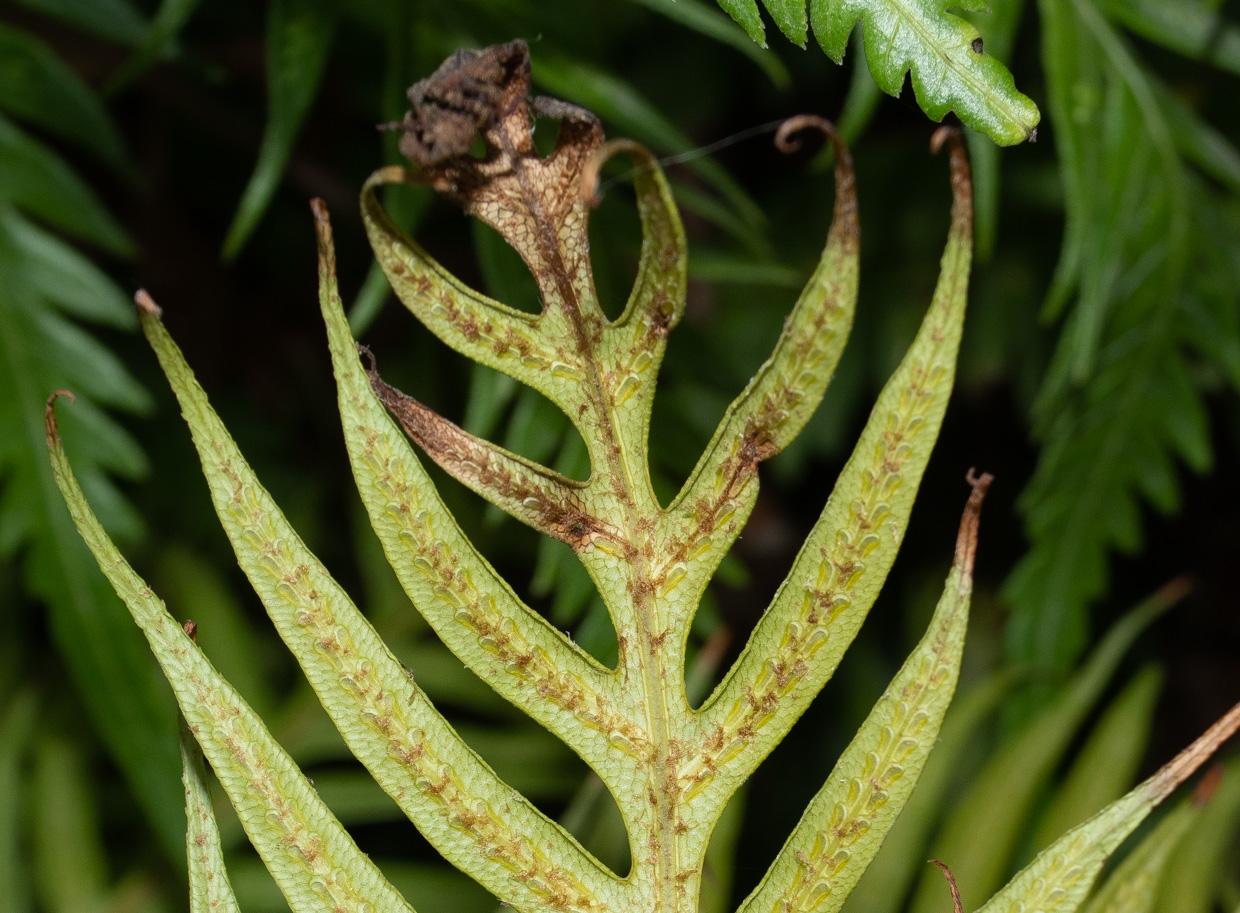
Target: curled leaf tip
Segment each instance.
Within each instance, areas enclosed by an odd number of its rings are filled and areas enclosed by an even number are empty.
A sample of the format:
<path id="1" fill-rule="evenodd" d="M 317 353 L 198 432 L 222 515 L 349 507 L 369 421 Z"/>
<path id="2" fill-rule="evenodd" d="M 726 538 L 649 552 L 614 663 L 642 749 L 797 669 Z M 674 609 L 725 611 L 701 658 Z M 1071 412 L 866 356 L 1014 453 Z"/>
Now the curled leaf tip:
<path id="1" fill-rule="evenodd" d="M 329 215 L 327 207 L 322 198 L 315 197 L 309 203 L 317 223 L 327 223 L 329 219 Z"/>
<path id="2" fill-rule="evenodd" d="M 832 233 L 850 240 L 850 247 L 859 240 L 859 220 L 853 164 L 849 150 L 833 123 L 825 118 L 810 113 L 790 117 L 781 124 L 775 135 L 774 144 L 781 153 L 789 154 L 798 151 L 802 144 L 799 134 L 807 130 L 817 130 L 824 134 L 832 144 L 835 154 L 835 200 Z"/>
<path id="3" fill-rule="evenodd" d="M 54 391 L 48 398 L 45 407 L 45 426 L 47 439 L 50 446 L 58 446 L 60 441 L 54 410 L 56 400 L 62 397 L 67 398 L 71 404 L 76 402 L 76 397 L 71 391 L 64 389 Z"/>
<path id="4" fill-rule="evenodd" d="M 966 578 L 971 575 L 976 551 L 981 508 L 986 493 L 994 477 L 989 473 L 976 474 L 971 467 L 966 475 L 966 480 L 972 489 L 961 519 L 956 548 L 956 560 Z"/>
<path id="5" fill-rule="evenodd" d="M 138 289 L 134 296 L 134 300 L 140 310 L 147 315 L 157 318 L 162 317 L 162 310 L 155 302 L 148 292 L 144 289 Z"/>
<path id="6" fill-rule="evenodd" d="M 186 635 L 195 643 L 197 643 L 197 636 L 198 626 L 197 622 L 191 619 L 187 619 L 183 624 L 182 627 Z"/>
<path id="7" fill-rule="evenodd" d="M 810 129 L 819 131 L 831 141 L 837 153 L 846 152 L 846 148 L 834 124 L 821 116 L 810 114 L 799 114 L 786 119 L 777 130 L 773 143 L 779 151 L 786 154 L 794 153 L 800 150 L 802 142 L 798 134 Z"/>
<path id="8" fill-rule="evenodd" d="M 963 906 L 959 890 L 953 874 L 950 868 L 944 863 L 935 859 L 930 859 L 929 863 L 939 868 L 943 873 L 948 883 L 949 888 L 953 901 L 954 913 L 963 913 Z"/>

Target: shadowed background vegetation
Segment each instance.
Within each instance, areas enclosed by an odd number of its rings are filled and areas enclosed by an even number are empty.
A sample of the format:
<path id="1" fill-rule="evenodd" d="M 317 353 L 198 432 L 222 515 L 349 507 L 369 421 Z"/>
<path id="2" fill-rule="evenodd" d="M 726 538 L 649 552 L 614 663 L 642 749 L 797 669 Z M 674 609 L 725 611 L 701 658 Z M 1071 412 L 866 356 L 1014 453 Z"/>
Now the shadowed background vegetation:
<path id="1" fill-rule="evenodd" d="M 266 720 L 360 842 L 420 910 L 492 910 L 493 900 L 436 858 L 347 752 L 267 623 L 214 519 L 193 450 L 127 301 L 137 285 L 148 288 L 230 429 L 277 501 L 472 745 L 514 786 L 568 825 L 603 860 L 622 867 L 628 851 L 611 801 L 574 756 L 466 673 L 407 604 L 366 523 L 346 466 L 316 291 L 310 196 L 324 197 L 335 217 L 342 289 L 389 379 L 475 432 L 571 474 L 585 472 L 584 448 L 549 402 L 442 347 L 389 297 L 366 244 L 355 200 L 366 174 L 396 157 L 394 136 L 374 129 L 404 113 L 404 90 L 455 48 L 526 38 L 532 49 L 535 89 L 594 109 L 612 136 L 633 136 L 664 157 L 689 233 L 691 286 L 686 320 L 671 338 L 651 431 L 656 487 L 668 497 L 685 478 L 726 406 L 763 359 L 820 251 L 830 217 L 830 165 L 821 149 L 783 158 L 770 146 L 771 123 L 806 110 L 837 119 L 855 152 L 861 205 L 863 274 L 855 331 L 821 410 L 794 445 L 764 468 L 762 498 L 696 622 L 700 639 L 729 663 L 804 539 L 880 387 L 909 343 L 934 284 L 949 208 L 946 166 L 926 153 L 930 127 L 907 85 L 898 100 L 879 93 L 855 43 L 843 67 L 768 30 L 767 50 L 705 0 L 403 2 L 7 0 L 0 2 L 0 598 L 0 911 L 78 913 L 182 909 L 184 825 L 172 699 L 136 629 L 77 538 L 47 469 L 41 405 L 52 389 L 71 388 L 80 402 L 62 413 L 73 461 L 100 516 L 178 616 L 197 619 L 204 650 Z M 1222 7 L 1190 0 L 1044 0 L 1036 6 L 1004 0 L 973 20 L 1044 114 L 1037 142 L 1002 150 L 973 133 L 978 249 L 957 388 L 892 582 L 834 682 L 761 770 L 716 835 L 704 909 L 730 910 L 753 886 L 824 775 L 924 627 L 948 564 L 968 466 L 992 471 L 962 693 L 917 798 L 849 910 L 944 909 L 939 881 L 916 885 L 929 850 L 959 869 L 967 899 L 981 900 L 1036 849 L 1153 770 L 1240 697 L 1240 211 L 1239 28 Z M 468 534 L 518 589 L 601 659 L 615 649 L 606 614 L 578 562 L 432 470 Z M 418 188 L 390 190 L 389 209 L 453 273 L 510 305 L 537 308 L 533 279 L 500 239 Z M 1160 901 L 1168 912 L 1240 908 L 1240 766 L 1233 760 L 1217 796 L 1178 850 Z M 609 182 L 590 229 L 601 302 L 617 314 L 626 298 L 641 241 L 630 190 Z M 283 902 L 229 814 L 221 815 L 234 883 L 246 911 L 281 910 Z M 730 136 L 732 144 L 677 160 Z"/>

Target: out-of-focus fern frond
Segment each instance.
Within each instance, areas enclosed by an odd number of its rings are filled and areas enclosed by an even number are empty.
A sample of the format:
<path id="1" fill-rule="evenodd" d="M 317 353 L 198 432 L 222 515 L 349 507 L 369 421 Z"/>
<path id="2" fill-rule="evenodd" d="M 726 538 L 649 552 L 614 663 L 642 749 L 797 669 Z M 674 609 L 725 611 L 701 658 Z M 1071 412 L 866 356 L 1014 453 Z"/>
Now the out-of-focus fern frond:
<path id="1" fill-rule="evenodd" d="M 82 81 L 45 43 L 22 31 L 0 24 L 0 110 L 69 142 L 116 168 L 123 166 L 125 151 L 119 134 L 99 100 Z"/>
<path id="2" fill-rule="evenodd" d="M 43 456 L 42 405 L 49 391 L 68 386 L 92 392 L 73 420 L 79 423 L 84 485 L 95 493 L 107 524 L 118 534 L 132 539 L 142 528 L 137 516 L 113 480 L 138 477 L 147 470 L 138 444 L 104 410 L 143 411 L 150 398 L 115 355 L 79 324 L 82 320 L 126 329 L 136 324 L 121 290 L 82 254 L 32 219 L 112 253 L 128 253 L 132 243 L 89 186 L 51 149 L 8 120 L 0 119 L 0 562 L 21 560 L 26 591 L 46 606 L 48 624 L 91 719 L 172 852 L 177 852 L 183 830 L 177 756 L 169 749 L 176 725 L 169 700 L 118 599 L 93 567 L 58 495 Z M 84 145 L 93 142 L 96 155 L 120 171 L 126 170 L 123 147 L 105 109 L 83 84 L 37 40 L 6 27 L 0 41 L 15 54 L 2 58 L 0 82 L 25 94 L 5 93 L 7 111 L 49 132 Z"/>
<path id="3" fill-rule="evenodd" d="M 129 0 L 14 0 L 22 5 L 121 44 L 136 46 L 142 41 L 148 25 Z"/>
<path id="4" fill-rule="evenodd" d="M 265 212 L 278 186 L 299 131 L 319 88 L 336 25 L 336 5 L 328 0 L 273 0 L 269 5 L 267 32 L 267 75 L 268 117 L 255 169 L 245 189 L 223 246 L 225 259 L 234 258 L 245 245 Z"/>
<path id="5" fill-rule="evenodd" d="M 1140 545 L 1142 504 L 1170 513 L 1179 503 L 1176 461 L 1203 472 L 1211 463 L 1208 424 L 1196 368 L 1203 355 L 1226 366 L 1237 355 L 1236 291 L 1208 281 L 1219 272 L 1210 268 L 1224 204 L 1194 191 L 1198 178 L 1184 166 L 1161 98 L 1166 95 L 1096 8 L 1076 0 L 1043 0 L 1041 6 L 1052 115 L 1065 184 L 1067 231 L 1059 268 L 1048 299 L 1048 315 L 1065 317 L 1060 337 L 1035 410 L 1035 433 L 1043 445 L 1038 467 L 1021 500 L 1032 548 L 1010 577 L 1006 592 L 1015 609 L 1009 642 L 1016 656 L 1057 672 L 1069 667 L 1087 641 L 1087 606 L 1106 589 L 1110 550 L 1133 551 Z M 1210 133 L 1216 151 L 1222 138 Z"/>

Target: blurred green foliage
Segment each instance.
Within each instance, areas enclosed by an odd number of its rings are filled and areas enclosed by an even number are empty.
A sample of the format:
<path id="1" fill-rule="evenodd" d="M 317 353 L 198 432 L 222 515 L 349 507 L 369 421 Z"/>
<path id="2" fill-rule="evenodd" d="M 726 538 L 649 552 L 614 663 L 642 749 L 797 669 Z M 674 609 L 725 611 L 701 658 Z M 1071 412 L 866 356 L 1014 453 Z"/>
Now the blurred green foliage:
<path id="1" fill-rule="evenodd" d="M 817 256 L 829 217 L 829 175 L 822 155 L 782 161 L 753 129 L 806 109 L 837 117 L 855 150 L 863 212 L 863 281 L 857 327 L 824 406 L 795 445 L 770 465 L 763 498 L 699 618 L 699 678 L 705 688 L 722 651 L 737 649 L 809 526 L 873 395 L 908 343 L 935 275 L 948 191 L 924 152 L 927 120 L 911 101 L 882 98 L 859 40 L 846 68 L 778 41 L 764 50 L 706 0 L 579 3 L 272 0 L 266 7 L 229 0 L 5 0 L 0 5 L 0 599 L 0 909 L 15 913 L 181 909 L 184 819 L 171 699 L 134 627 L 76 537 L 46 469 L 41 406 L 52 389 L 72 388 L 80 405 L 64 414 L 74 464 L 99 514 L 174 607 L 200 622 L 202 646 L 313 776 L 322 795 L 417 907 L 490 910 L 490 898 L 396 826 L 396 809 L 358 768 L 268 629 L 215 526 L 194 459 L 146 348 L 135 340 L 127 290 L 147 283 L 267 486 L 436 701 L 457 713 L 462 733 L 515 787 L 567 822 L 604 861 L 623 868 L 627 845 L 611 800 L 575 757 L 463 671 L 409 608 L 350 494 L 317 311 L 308 197 L 322 195 L 336 211 L 343 287 L 357 290 L 351 322 L 372 341 L 393 381 L 477 432 L 572 475 L 586 468 L 581 442 L 543 399 L 448 353 L 390 307 L 353 210 L 360 181 L 396 149 L 373 125 L 400 117 L 405 89 L 457 46 L 529 39 L 537 89 L 593 108 L 613 135 L 633 136 L 666 158 L 691 243 L 689 314 L 671 342 L 651 434 L 657 486 L 670 494 L 687 474 L 727 403 L 759 364 Z M 957 395 L 886 601 L 835 682 L 733 806 L 712 847 L 709 911 L 730 909 L 754 884 L 812 791 L 922 628 L 956 518 L 956 480 L 973 463 L 1000 477 L 986 521 L 966 682 L 931 768 L 877 868 L 863 887 L 867 910 L 898 910 L 920 877 L 924 848 L 974 833 L 987 782 L 1023 783 L 1024 796 L 978 884 L 1000 880 L 1056 832 L 1168 757 L 1236 697 L 1240 620 L 1234 604 L 1240 555 L 1240 159 L 1234 103 L 1240 66 L 1240 27 L 1210 0 L 1002 0 L 968 17 L 1046 115 L 1037 144 L 1002 150 L 973 133 L 979 252 Z M 1168 816 L 1131 857 L 1165 874 L 1155 910 L 1202 912 L 1240 905 L 1240 770 L 1233 760 L 1214 800 L 1187 826 Z M 588 579 L 556 543 L 535 537 L 439 476 L 446 500 L 491 560 L 590 651 L 604 657 L 615 641 Z M 509 249 L 426 195 L 400 190 L 386 204 L 453 271 L 514 306 L 537 307 L 532 280 Z M 640 240 L 630 194 L 617 171 L 590 226 L 601 300 L 618 308 L 626 296 Z M 1195 593 L 1105 671 L 1070 673 L 1120 610 L 1184 571 L 1196 575 Z M 283 901 L 227 816 L 223 834 L 243 910 L 279 910 Z M 945 889 L 934 874 L 912 902 L 945 906 Z M 685 153 L 731 136 L 746 137 L 697 158 Z"/>

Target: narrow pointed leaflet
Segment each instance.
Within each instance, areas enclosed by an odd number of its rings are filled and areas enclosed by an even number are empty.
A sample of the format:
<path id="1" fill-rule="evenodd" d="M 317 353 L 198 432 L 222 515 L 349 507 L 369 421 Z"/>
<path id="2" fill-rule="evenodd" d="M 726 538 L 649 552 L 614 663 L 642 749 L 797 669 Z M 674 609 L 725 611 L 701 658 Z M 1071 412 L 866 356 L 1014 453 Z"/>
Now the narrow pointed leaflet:
<path id="1" fill-rule="evenodd" d="M 912 792 L 934 744 L 956 687 L 967 624 L 981 502 L 992 479 L 987 473 L 976 479 L 970 472 L 969 481 L 973 489 L 961 521 L 953 568 L 926 634 L 886 690 L 808 808 L 761 883 L 740 908 L 740 913 L 836 913 L 863 874 Z"/>
<path id="2" fill-rule="evenodd" d="M 705 738 L 715 754 L 709 771 L 711 802 L 720 806 L 792 726 L 833 672 L 871 608 L 901 543 L 920 480 L 939 430 L 951 390 L 964 313 L 971 252 L 971 192 L 967 162 L 958 134 L 940 129 L 935 146 L 949 142 L 953 193 L 952 222 L 936 293 L 916 339 L 882 393 L 820 517 L 785 580 L 729 674 L 701 710 Z"/>
<path id="3" fill-rule="evenodd" d="M 254 712 L 221 676 L 116 548 L 89 507 L 64 453 L 53 413 L 54 394 L 47 407 L 47 434 L 54 475 L 77 527 L 110 583 L 128 606 L 170 682 L 185 719 L 234 806 L 249 837 L 295 913 L 334 913 L 341 909 L 371 908 L 377 913 L 411 913 L 412 909 L 357 846 Z"/>
<path id="4" fill-rule="evenodd" d="M 642 745 L 646 737 L 616 709 L 618 687 L 608 672 L 525 605 L 473 547 L 451 516 L 400 429 L 388 418 L 363 369 L 336 290 L 334 256 L 325 210 L 319 208 L 321 301 L 337 383 L 346 444 L 360 494 L 389 561 L 410 598 L 448 647 L 470 668 L 499 693 L 563 739 L 610 784 L 620 772 L 629 775 L 635 765 L 614 757 L 614 743 Z"/>
<path id="5" fill-rule="evenodd" d="M 773 352 L 741 394 L 733 401 L 690 477 L 663 520 L 667 543 L 655 579 L 678 586 L 676 621 L 683 623 L 684 613 L 692 611 L 719 563 L 742 530 L 758 496 L 758 464 L 782 451 L 802 429 L 822 399 L 847 340 L 854 315 L 858 285 L 859 229 L 855 182 L 851 158 L 832 124 L 820 118 L 804 116 L 785 121 L 775 140 L 781 151 L 792 152 L 800 145 L 795 135 L 810 128 L 824 132 L 835 147 L 835 198 L 832 224 L 821 259 L 787 320 Z"/>
<path id="6" fill-rule="evenodd" d="M 1044 850 L 981 908 L 977 913 L 1020 913 L 1027 910 L 1038 910 L 1044 913 L 1074 913 L 1081 907 L 1108 858 L 1158 804 L 1166 798 L 1240 728 L 1240 704 L 1237 704 L 1191 745 L 1126 795 L 1112 803 L 1088 821 L 1069 831 Z"/>
<path id="7" fill-rule="evenodd" d="M 185 791 L 187 828 L 186 837 L 190 900 L 190 913 L 240 913 L 225 867 L 218 828 L 207 782 L 202 752 L 182 714 L 180 721 L 180 751 L 183 769 L 183 783 Z M 196 625 L 191 620 L 182 625 L 186 633 L 195 642 Z"/>

